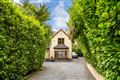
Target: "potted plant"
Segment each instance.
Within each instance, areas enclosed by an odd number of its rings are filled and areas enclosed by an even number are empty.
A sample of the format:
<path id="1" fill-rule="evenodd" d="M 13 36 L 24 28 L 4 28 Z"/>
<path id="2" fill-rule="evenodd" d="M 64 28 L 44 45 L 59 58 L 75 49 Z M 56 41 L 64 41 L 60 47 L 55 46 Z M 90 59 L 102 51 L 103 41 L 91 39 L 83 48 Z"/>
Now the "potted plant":
<path id="1" fill-rule="evenodd" d="M 51 62 L 54 62 L 54 59 L 52 55 L 51 60 Z"/>

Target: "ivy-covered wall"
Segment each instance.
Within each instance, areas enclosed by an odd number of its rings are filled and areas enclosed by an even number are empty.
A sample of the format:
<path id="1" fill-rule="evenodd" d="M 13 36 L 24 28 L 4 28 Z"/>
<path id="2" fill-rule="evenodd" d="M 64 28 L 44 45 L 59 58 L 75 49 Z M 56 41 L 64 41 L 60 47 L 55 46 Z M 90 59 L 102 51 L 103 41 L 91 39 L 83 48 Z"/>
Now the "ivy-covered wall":
<path id="1" fill-rule="evenodd" d="M 20 7 L 19 7 L 14 4 L 9 0 L 1 0 L 0 3 L 0 80 L 19 80 L 21 79 L 29 73 L 34 70 L 39 69 L 42 65 L 44 61 L 44 55 L 48 40 L 46 36 L 45 36 L 47 32 L 46 31 L 43 27 L 44 26 L 41 26 L 40 22 L 33 17 L 32 16 L 28 16 L 25 14 L 21 12 Z"/>

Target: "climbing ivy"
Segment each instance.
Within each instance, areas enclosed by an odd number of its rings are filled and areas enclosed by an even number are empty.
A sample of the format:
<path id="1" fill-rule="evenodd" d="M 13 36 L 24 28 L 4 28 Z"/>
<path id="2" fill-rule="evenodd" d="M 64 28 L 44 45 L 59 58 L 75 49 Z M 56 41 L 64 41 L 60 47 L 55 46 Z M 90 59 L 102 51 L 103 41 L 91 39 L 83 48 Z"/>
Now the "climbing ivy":
<path id="1" fill-rule="evenodd" d="M 77 41 L 79 45 L 82 52 L 83 52 L 84 56 L 88 61 L 90 63 L 95 67 L 97 71 L 105 77 L 105 80 L 119 80 L 120 78 L 120 39 L 120 2 L 117 0 L 111 0 L 113 1 L 107 0 L 74 0 L 72 6 L 68 11 L 70 15 L 70 20 L 68 24 L 69 27 L 73 36 Z"/>

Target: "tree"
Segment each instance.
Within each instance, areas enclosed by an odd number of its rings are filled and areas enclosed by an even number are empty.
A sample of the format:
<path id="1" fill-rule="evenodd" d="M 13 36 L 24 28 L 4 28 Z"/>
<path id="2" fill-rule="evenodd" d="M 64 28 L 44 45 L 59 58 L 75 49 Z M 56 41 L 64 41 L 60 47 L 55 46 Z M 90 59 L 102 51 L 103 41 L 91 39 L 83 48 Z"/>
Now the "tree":
<path id="1" fill-rule="evenodd" d="M 39 6 L 35 5 L 34 3 L 30 4 L 29 1 L 30 0 L 26 0 L 23 2 L 23 6 L 25 13 L 31 16 L 35 16 L 36 20 L 37 18 L 41 23 L 45 23 L 48 19 L 49 21 L 49 16 L 50 14 L 48 10 L 48 7 L 44 4 L 39 4 Z"/>
<path id="2" fill-rule="evenodd" d="M 29 0 L 25 0 L 23 3 L 23 8 L 22 6 L 24 13 L 25 13 L 30 16 L 34 16 L 37 20 L 40 20 L 38 21 L 42 24 L 39 25 L 41 25 L 45 28 L 46 32 L 45 37 L 46 35 L 46 39 L 48 39 L 48 40 L 47 44 L 50 40 L 50 37 L 49 37 L 52 33 L 51 28 L 52 27 L 45 22 L 48 20 L 49 20 L 50 12 L 49 14 L 48 7 L 46 5 L 42 4 L 42 6 L 40 3 L 38 7 L 36 4 L 33 3 L 31 4 L 30 5 Z"/>

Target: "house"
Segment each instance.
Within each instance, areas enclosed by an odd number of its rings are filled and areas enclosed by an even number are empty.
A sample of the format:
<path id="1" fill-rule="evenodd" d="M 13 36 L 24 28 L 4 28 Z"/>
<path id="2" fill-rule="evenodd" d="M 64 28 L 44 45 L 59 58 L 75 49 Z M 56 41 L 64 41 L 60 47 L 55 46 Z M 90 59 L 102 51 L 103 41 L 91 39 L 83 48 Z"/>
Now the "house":
<path id="1" fill-rule="evenodd" d="M 48 59 L 66 59 L 71 60 L 72 58 L 72 45 L 71 40 L 66 32 L 62 30 L 60 30 L 54 34 L 51 40 L 49 48 L 48 47 L 45 54 L 45 58 Z"/>

